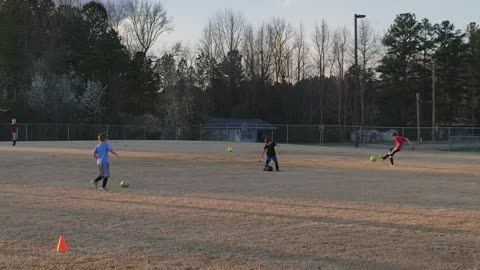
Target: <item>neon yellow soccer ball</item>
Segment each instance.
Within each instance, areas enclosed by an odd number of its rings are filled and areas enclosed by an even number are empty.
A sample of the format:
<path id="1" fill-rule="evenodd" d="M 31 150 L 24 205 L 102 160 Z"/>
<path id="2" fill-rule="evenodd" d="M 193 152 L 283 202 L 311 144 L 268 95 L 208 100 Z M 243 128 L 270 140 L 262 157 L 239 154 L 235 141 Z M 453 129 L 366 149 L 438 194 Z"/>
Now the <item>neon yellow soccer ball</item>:
<path id="1" fill-rule="evenodd" d="M 122 180 L 120 183 L 120 187 L 123 188 L 128 188 L 129 186 L 129 184 L 127 180 Z"/>
<path id="2" fill-rule="evenodd" d="M 233 152 L 233 148 L 229 147 L 227 148 L 227 152 L 231 152 L 229 153 Z"/>
<path id="3" fill-rule="evenodd" d="M 371 156 L 370 158 L 370 162 L 376 162 L 378 159 L 378 157 L 376 156 Z"/>

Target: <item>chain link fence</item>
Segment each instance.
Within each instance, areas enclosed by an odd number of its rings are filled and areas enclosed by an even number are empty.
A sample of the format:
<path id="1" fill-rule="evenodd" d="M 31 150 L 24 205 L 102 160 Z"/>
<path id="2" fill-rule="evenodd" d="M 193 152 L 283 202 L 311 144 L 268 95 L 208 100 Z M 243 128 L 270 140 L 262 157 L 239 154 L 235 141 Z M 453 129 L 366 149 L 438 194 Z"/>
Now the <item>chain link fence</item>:
<path id="1" fill-rule="evenodd" d="M 319 125 L 251 125 L 247 124 L 229 125 L 208 125 L 202 124 L 178 127 L 171 127 L 136 125 L 105 125 L 21 123 L 16 125 L 19 130 L 18 141 L 63 141 L 94 140 L 99 133 L 105 133 L 112 140 L 184 140 L 258 142 L 262 142 L 266 136 L 279 143 L 294 144 L 327 144 L 352 145 L 358 140 L 361 145 L 392 144 L 391 135 L 394 132 L 407 137 L 412 141 L 427 145 L 448 145 L 449 147 L 480 146 L 480 127 L 439 127 L 435 128 L 397 127 L 383 127 L 367 126 L 363 127 L 351 126 Z M 7 141 L 11 139 L 10 130 L 10 124 L 0 124 L 0 140 Z"/>

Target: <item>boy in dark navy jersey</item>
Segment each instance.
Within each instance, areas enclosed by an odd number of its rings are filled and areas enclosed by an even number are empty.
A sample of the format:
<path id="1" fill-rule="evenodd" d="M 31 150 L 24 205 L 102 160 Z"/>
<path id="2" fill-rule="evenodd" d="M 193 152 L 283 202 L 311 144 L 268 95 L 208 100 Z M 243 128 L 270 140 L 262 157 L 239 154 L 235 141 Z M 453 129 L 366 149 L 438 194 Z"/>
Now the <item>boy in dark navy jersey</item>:
<path id="1" fill-rule="evenodd" d="M 278 159 L 276 153 L 275 148 L 277 145 L 276 143 L 272 142 L 270 138 L 266 137 L 268 138 L 265 138 L 265 144 L 264 149 L 262 155 L 262 159 L 266 151 L 267 155 L 267 157 L 265 166 L 264 171 L 268 170 L 269 164 L 272 160 L 276 163 L 275 164 L 276 171 L 280 171 L 279 166 Z"/>

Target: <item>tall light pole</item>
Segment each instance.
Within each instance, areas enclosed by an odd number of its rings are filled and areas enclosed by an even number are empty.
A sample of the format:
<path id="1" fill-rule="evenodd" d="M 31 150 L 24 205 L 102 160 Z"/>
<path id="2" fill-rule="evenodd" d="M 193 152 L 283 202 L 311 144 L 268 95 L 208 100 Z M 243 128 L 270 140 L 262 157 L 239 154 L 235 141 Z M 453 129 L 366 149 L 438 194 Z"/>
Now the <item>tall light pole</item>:
<path id="1" fill-rule="evenodd" d="M 433 65 L 432 70 L 432 140 L 435 144 L 436 138 L 436 69 L 435 65 Z"/>
<path id="2" fill-rule="evenodd" d="M 366 15 L 354 14 L 354 39 L 355 39 L 354 43 L 355 49 L 354 48 L 355 53 L 354 80 L 354 111 L 356 136 L 355 137 L 355 147 L 358 148 L 360 143 L 360 138 L 361 134 L 358 134 L 358 100 L 357 102 L 358 94 L 359 77 L 358 66 L 358 33 L 357 20 L 360 19 L 366 18 Z"/>
<path id="3" fill-rule="evenodd" d="M 420 105 L 421 101 L 420 94 L 418 93 L 416 93 L 416 97 L 417 117 L 417 136 L 418 144 L 420 144 L 422 143 L 421 134 L 420 115 Z"/>

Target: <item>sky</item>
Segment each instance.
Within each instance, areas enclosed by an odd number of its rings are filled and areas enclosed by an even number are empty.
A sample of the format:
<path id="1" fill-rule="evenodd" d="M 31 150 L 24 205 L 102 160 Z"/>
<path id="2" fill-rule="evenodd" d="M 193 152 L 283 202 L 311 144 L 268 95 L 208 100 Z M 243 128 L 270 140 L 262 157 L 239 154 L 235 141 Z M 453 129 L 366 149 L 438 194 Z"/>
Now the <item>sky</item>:
<path id="1" fill-rule="evenodd" d="M 341 28 L 345 26 L 353 28 L 353 14 L 366 14 L 368 20 L 380 35 L 383 35 L 395 19 L 396 15 L 407 12 L 415 13 L 418 19 L 428 18 L 432 23 L 438 23 L 444 20 L 449 20 L 455 24 L 457 28 L 465 29 L 470 22 L 480 22 L 480 0 L 161 0 L 170 16 L 173 17 L 173 23 L 174 31 L 161 37 L 160 43 L 171 43 L 175 41 L 180 41 L 192 47 L 196 46 L 202 30 L 209 18 L 215 14 L 218 10 L 229 9 L 242 12 L 249 22 L 255 25 L 268 21 L 273 17 L 284 17 L 294 26 L 303 23 L 306 31 L 310 34 L 315 23 L 325 19 L 331 28 Z"/>

